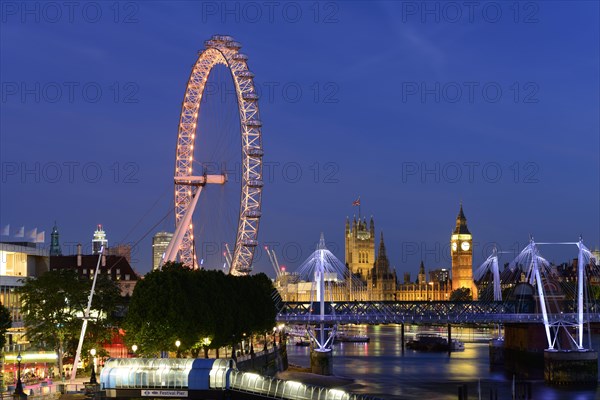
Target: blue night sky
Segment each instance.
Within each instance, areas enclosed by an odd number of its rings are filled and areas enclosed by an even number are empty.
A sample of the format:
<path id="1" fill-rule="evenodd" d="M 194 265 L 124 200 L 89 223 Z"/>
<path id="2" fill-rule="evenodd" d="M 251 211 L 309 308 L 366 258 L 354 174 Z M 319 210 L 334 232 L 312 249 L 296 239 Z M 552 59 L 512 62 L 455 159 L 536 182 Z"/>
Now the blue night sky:
<path id="1" fill-rule="evenodd" d="M 461 200 L 475 241 L 474 265 L 482 262 L 495 242 L 505 251 L 524 247 L 531 232 L 538 241 L 576 241 L 580 233 L 590 249 L 600 246 L 599 7 L 598 2 L 480 2 L 471 10 L 459 2 L 282 2 L 273 7 L 270 2 L 80 2 L 73 10 L 61 3 L 1 2 L 1 179 L 0 227 L 46 230 L 46 246 L 55 219 L 59 225 L 64 254 L 73 252 L 77 241 L 89 245 L 95 224 L 103 223 L 110 243 L 134 243 L 134 267 L 141 273 L 151 269 L 151 237 L 157 230 L 173 230 L 172 181 L 180 107 L 189 73 L 205 40 L 215 33 L 232 35 L 241 42 L 261 95 L 260 107 L 266 168 L 259 240 L 274 247 L 281 262 L 293 269 L 311 252 L 323 231 L 333 251 L 343 260 L 344 219 L 359 212 L 351 203 L 360 195 L 362 216 L 375 217 L 377 231 L 384 231 L 388 255 L 399 274 L 407 270 L 415 276 L 422 258 L 427 269 L 450 266 L 448 243 Z M 238 193 L 215 191 L 195 220 L 197 227 L 203 214 L 213 230 L 225 236 L 232 220 Z M 206 124 L 235 133 L 235 120 L 216 101 L 207 112 Z M 575 248 L 548 247 L 541 250 L 551 261 L 562 262 L 577 256 Z M 255 270 L 273 273 L 264 254 L 259 254 Z M 238 155 L 237 137 L 226 150 Z"/>

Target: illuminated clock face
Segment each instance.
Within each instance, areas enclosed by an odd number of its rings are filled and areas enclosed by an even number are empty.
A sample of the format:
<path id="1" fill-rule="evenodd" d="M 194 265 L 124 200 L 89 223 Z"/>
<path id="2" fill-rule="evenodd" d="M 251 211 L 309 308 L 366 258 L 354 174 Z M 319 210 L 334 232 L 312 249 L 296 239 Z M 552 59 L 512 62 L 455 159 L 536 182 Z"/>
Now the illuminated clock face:
<path id="1" fill-rule="evenodd" d="M 469 242 L 465 241 L 461 243 L 461 249 L 464 251 L 468 251 L 470 247 L 470 246 Z"/>
<path id="2" fill-rule="evenodd" d="M 452 242 L 452 250 L 455 251 L 457 250 L 457 242 Z"/>

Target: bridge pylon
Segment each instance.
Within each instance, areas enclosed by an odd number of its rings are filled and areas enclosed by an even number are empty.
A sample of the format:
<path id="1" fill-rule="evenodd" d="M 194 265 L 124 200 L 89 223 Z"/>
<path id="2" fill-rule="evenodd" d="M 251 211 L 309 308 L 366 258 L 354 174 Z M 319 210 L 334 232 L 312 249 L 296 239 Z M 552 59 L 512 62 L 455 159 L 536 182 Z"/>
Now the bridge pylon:
<path id="1" fill-rule="evenodd" d="M 531 238 L 529 243 L 510 265 L 514 266 L 519 264 L 528 265 L 527 275 L 530 284 L 537 288 L 540 305 L 548 347 L 544 352 L 544 372 L 545 380 L 550 383 L 565 385 L 574 384 L 581 385 L 592 384 L 596 385 L 598 378 L 598 353 L 590 348 L 584 347 L 584 323 L 590 321 L 590 313 L 584 302 L 585 268 L 590 263 L 592 255 L 580 238 L 578 242 L 544 243 L 537 243 Z M 577 300 L 575 321 L 566 318 L 565 314 L 554 312 L 554 317 L 547 311 L 551 307 L 545 292 L 543 279 L 547 279 L 550 263 L 539 252 L 537 245 L 576 245 L 579 250 L 578 254 L 576 300 Z M 566 339 L 561 342 L 561 338 Z M 592 333 L 588 331 L 588 335 Z"/>
<path id="2" fill-rule="evenodd" d="M 331 375 L 333 371 L 332 348 L 337 330 L 337 322 L 331 320 L 332 307 L 330 302 L 333 299 L 333 287 L 332 283 L 337 281 L 340 276 L 344 276 L 346 268 L 326 247 L 324 235 L 321 234 L 316 250 L 299 268 L 300 276 L 304 275 L 306 279 L 312 281 L 311 292 L 310 310 L 306 324 L 307 333 L 311 340 L 311 369 L 314 374 Z M 326 302 L 327 296 L 331 298 Z"/>

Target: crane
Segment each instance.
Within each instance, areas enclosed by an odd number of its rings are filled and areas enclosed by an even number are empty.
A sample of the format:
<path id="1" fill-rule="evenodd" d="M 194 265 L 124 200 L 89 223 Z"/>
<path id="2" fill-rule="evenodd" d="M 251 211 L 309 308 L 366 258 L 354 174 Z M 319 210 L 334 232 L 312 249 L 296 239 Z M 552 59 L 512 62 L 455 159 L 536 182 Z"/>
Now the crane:
<path id="1" fill-rule="evenodd" d="M 104 251 L 104 246 L 102 246 L 99 251 L 97 264 L 94 275 L 92 285 L 88 299 L 88 303 L 83 317 L 83 322 L 81 330 L 78 344 L 71 374 L 71 381 L 75 380 L 78 364 L 80 359 L 83 342 L 85 335 L 90 314 L 93 297 L 94 295 L 97 278 L 101 261 Z"/>

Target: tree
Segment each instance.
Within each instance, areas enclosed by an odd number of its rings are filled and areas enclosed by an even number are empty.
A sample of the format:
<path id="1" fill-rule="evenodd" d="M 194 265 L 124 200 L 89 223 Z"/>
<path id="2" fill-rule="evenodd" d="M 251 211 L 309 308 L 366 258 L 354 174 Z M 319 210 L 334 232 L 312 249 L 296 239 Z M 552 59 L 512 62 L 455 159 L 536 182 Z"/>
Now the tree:
<path id="1" fill-rule="evenodd" d="M 66 269 L 47 272 L 37 278 L 29 277 L 24 280 L 24 285 L 20 289 L 24 321 L 29 339 L 43 348 L 51 348 L 56 351 L 58 358 L 60 375 L 63 371 L 62 364 L 65 353 L 69 353 L 74 355 L 82 324 L 82 317 L 87 306 L 88 298 L 91 288 L 92 281 L 88 279 L 80 279 L 76 271 Z M 120 292 L 116 283 L 105 276 L 98 276 L 91 312 L 86 335 L 85 350 L 95 347 L 110 335 L 112 317 L 120 298 Z"/>
<path id="2" fill-rule="evenodd" d="M 471 292 L 472 291 L 468 288 L 461 287 L 451 292 L 449 300 L 452 301 L 472 301 L 473 299 Z"/>
<path id="3" fill-rule="evenodd" d="M 124 326 L 126 333 L 126 340 L 129 345 L 137 344 L 143 354 L 154 355 L 160 351 L 173 350 L 175 341 L 180 339 L 182 351 L 189 350 L 195 358 L 202 348 L 206 351 L 239 342 L 245 336 L 270 330 L 275 324 L 276 308 L 271 296 L 274 290 L 271 282 L 265 274 L 243 277 L 238 277 L 224 274 L 220 271 L 208 270 L 191 270 L 178 263 L 166 263 L 161 270 L 151 272 L 137 284 L 131 299 Z"/>
<path id="4" fill-rule="evenodd" d="M 132 295 L 124 325 L 128 345 L 137 344 L 142 354 L 151 355 L 161 351 L 174 349 L 176 340 L 180 340 L 182 344 L 182 349 L 190 348 L 197 342 L 194 326 L 197 322 L 197 314 L 203 310 L 196 310 L 194 290 L 197 284 L 193 271 L 184 267 L 179 263 L 166 263 L 160 271 L 156 270 L 149 273 L 136 286 Z"/>
<path id="5" fill-rule="evenodd" d="M 6 343 L 6 331 L 10 328 L 12 323 L 12 319 L 9 310 L 0 303 L 0 349 L 2 349 Z"/>

